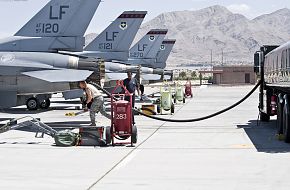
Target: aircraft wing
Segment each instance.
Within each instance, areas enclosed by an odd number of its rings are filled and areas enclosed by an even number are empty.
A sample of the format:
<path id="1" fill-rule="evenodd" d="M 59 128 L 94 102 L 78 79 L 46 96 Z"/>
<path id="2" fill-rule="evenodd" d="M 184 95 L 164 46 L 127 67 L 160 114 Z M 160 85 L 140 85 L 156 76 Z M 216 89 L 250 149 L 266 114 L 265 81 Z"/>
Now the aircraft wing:
<path id="1" fill-rule="evenodd" d="M 161 75 L 153 74 L 145 74 L 147 75 L 143 75 L 141 76 L 143 80 L 149 80 L 153 81 L 156 80 L 160 80 L 161 79 Z M 170 76 L 166 75 L 164 75 L 164 79 L 162 80 L 169 80 L 172 78 Z"/>
<path id="2" fill-rule="evenodd" d="M 19 60 L 15 60 L 12 62 L 2 62 L 0 63 L 0 67 L 13 67 L 30 68 L 34 68 L 47 69 L 51 69 L 54 67 L 50 65 L 49 65 L 36 62 L 27 61 Z"/>
<path id="3" fill-rule="evenodd" d="M 130 65 L 130 62 L 123 61 L 117 60 L 112 60 L 113 63 L 118 63 L 128 65 Z"/>
<path id="4" fill-rule="evenodd" d="M 160 80 L 161 79 L 161 75 L 153 74 L 147 74 L 145 75 L 141 75 L 142 79 L 145 80 L 149 80 L 147 81 L 152 80 Z"/>
<path id="5" fill-rule="evenodd" d="M 123 80 L 127 78 L 127 74 L 125 73 L 106 73 L 106 79 L 110 81 L 113 80 Z M 133 77 L 136 77 L 134 75 L 133 73 Z"/>
<path id="6" fill-rule="evenodd" d="M 21 74 L 28 76 L 42 80 L 49 82 L 55 83 L 62 82 L 74 82 L 83 81 L 87 79 L 93 72 L 94 71 L 80 70 L 65 69 L 61 69 L 59 70 L 44 70 L 40 71 L 24 72 Z"/>

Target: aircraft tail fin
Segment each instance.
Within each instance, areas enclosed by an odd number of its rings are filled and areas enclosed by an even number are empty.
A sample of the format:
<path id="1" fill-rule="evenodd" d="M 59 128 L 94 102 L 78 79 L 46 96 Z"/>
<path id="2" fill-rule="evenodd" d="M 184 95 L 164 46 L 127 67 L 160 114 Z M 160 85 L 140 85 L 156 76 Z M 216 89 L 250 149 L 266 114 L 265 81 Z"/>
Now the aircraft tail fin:
<path id="1" fill-rule="evenodd" d="M 131 45 L 144 19 L 147 13 L 147 11 L 125 11 L 100 34 L 89 44 L 85 47 L 85 51 L 91 51 L 112 52 L 128 52 Z"/>
<path id="2" fill-rule="evenodd" d="M 164 69 L 166 66 L 166 62 L 176 42 L 176 40 L 170 40 L 168 39 L 163 41 L 159 51 L 156 58 L 156 68 L 160 68 Z"/>
<path id="3" fill-rule="evenodd" d="M 145 35 L 145 36 L 130 49 L 130 58 L 133 59 L 156 59 L 156 56 L 165 37 L 168 31 L 167 29 L 154 29 L 150 31 Z"/>
<path id="4" fill-rule="evenodd" d="M 101 1 L 102 0 L 51 0 L 29 21 L 14 35 L 16 36 L 39 37 L 70 37 L 79 36 L 83 37 L 86 30 L 95 12 Z"/>

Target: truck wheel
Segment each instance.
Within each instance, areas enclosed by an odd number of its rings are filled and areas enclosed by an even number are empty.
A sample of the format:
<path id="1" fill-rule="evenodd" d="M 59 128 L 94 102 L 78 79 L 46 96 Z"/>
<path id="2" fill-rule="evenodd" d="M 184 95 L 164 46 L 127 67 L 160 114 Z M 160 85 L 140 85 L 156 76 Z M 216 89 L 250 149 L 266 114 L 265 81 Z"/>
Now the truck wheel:
<path id="1" fill-rule="evenodd" d="M 260 121 L 265 122 L 269 122 L 270 120 L 270 116 L 268 114 L 261 112 L 260 113 Z"/>
<path id="2" fill-rule="evenodd" d="M 26 103 L 27 109 L 33 111 L 38 109 L 39 105 L 39 104 L 38 100 L 34 97 L 30 98 L 26 101 Z"/>
<path id="3" fill-rule="evenodd" d="M 131 140 L 134 145 L 135 143 L 136 145 L 138 136 L 137 131 L 137 127 L 134 125 L 133 124 L 132 131 Z"/>
<path id="4" fill-rule="evenodd" d="M 105 127 L 106 133 L 106 142 L 107 146 L 109 144 L 111 144 L 112 140 L 111 131 L 111 127 Z"/>
<path id="5" fill-rule="evenodd" d="M 289 106 L 287 102 L 288 102 L 288 98 L 286 97 L 285 103 L 283 111 L 284 124 L 283 127 L 284 125 L 283 129 L 284 139 L 285 137 L 284 141 L 287 143 L 290 143 L 290 119 Z"/>
<path id="6" fill-rule="evenodd" d="M 50 106 L 50 100 L 48 99 L 44 100 L 39 104 L 39 106 L 42 110 L 43 109 L 48 109 Z"/>
<path id="7" fill-rule="evenodd" d="M 171 114 L 174 114 L 175 110 L 174 104 L 172 104 L 171 107 Z"/>
<path id="8" fill-rule="evenodd" d="M 160 105 L 157 105 L 157 113 L 160 114 L 161 112 L 161 110 Z"/>
<path id="9" fill-rule="evenodd" d="M 277 122 L 276 120 L 277 127 L 277 134 L 283 134 L 283 120 L 284 122 L 283 115 L 284 117 L 283 110 L 283 106 L 278 100 L 277 107 Z"/>

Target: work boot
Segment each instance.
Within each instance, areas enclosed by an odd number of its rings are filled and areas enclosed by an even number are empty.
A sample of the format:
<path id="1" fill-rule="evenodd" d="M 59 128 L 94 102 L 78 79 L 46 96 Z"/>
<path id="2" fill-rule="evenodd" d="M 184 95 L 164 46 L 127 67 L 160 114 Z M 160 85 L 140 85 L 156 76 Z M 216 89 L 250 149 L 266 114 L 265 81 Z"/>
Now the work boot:
<path id="1" fill-rule="evenodd" d="M 89 126 L 95 127 L 96 125 L 96 123 L 91 123 Z"/>

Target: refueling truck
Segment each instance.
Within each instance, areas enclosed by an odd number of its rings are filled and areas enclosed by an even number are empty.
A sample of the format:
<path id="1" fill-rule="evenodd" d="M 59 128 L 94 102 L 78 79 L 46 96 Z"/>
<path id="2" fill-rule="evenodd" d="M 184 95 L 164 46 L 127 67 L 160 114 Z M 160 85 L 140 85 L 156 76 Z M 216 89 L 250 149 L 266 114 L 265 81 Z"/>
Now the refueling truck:
<path id="1" fill-rule="evenodd" d="M 282 136 L 285 142 L 290 143 L 290 102 L 289 104 L 290 96 L 290 42 L 280 46 L 272 46 L 266 45 L 261 47 L 260 50 L 255 53 L 254 58 L 254 71 L 260 78 L 262 82 L 260 86 L 259 100 L 259 104 L 260 120 L 264 122 L 270 121 L 270 116 L 277 116 L 277 135 Z"/>

